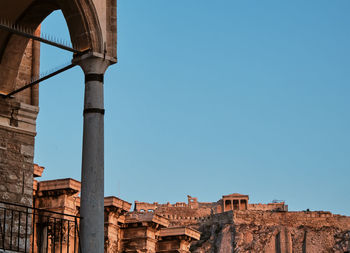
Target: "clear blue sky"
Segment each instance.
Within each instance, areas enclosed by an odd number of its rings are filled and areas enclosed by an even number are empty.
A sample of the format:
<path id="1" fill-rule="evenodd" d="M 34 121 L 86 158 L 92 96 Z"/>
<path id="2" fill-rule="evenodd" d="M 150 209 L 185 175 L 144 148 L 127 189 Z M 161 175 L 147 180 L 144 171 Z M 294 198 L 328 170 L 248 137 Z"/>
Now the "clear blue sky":
<path id="1" fill-rule="evenodd" d="M 166 202 L 186 201 L 187 194 L 198 197 L 200 201 L 217 201 L 222 195 L 237 192 L 250 195 L 250 202 L 269 202 L 274 199 L 285 200 L 292 210 L 325 210 L 350 215 L 349 187 L 350 169 L 350 121 L 349 117 L 350 99 L 350 0 L 295 0 L 291 1 L 271 0 L 211 0 L 118 0 L 118 55 L 119 63 L 110 67 L 105 77 L 105 195 L 116 195 L 130 202 L 135 200 Z M 84 78 L 81 70 L 77 67 L 40 85 L 40 110 L 37 129 L 35 161 L 46 168 L 44 179 L 72 177 L 79 180 L 81 168 L 82 119 Z M 44 71 L 71 60 L 71 54 L 43 45 L 41 67 Z M 55 12 L 42 25 L 43 32 L 70 39 L 61 13 Z"/>

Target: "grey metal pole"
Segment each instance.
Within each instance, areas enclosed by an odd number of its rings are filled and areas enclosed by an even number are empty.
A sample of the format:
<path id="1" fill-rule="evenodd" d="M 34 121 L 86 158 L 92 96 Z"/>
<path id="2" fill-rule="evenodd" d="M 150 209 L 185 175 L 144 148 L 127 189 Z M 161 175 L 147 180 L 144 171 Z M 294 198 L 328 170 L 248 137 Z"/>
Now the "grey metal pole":
<path id="1" fill-rule="evenodd" d="M 85 74 L 84 118 L 83 135 L 82 163 L 81 206 L 80 212 L 81 216 L 80 232 L 81 247 L 82 253 L 104 253 L 104 110 L 103 87 L 103 81 L 104 73 L 110 63 L 101 58 L 95 57 L 89 58 L 80 60 L 78 63 L 82 68 Z"/>

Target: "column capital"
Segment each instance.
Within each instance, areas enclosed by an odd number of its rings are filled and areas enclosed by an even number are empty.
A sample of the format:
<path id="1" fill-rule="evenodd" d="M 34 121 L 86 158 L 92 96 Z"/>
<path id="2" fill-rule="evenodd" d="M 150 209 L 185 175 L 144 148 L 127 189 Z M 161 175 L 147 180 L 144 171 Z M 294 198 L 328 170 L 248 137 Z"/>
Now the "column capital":
<path id="1" fill-rule="evenodd" d="M 89 74 L 104 74 L 107 69 L 110 65 L 116 63 L 106 58 L 99 54 L 93 53 L 88 53 L 90 54 L 85 54 L 81 56 L 74 58 L 72 62 L 80 66 L 86 75 Z"/>

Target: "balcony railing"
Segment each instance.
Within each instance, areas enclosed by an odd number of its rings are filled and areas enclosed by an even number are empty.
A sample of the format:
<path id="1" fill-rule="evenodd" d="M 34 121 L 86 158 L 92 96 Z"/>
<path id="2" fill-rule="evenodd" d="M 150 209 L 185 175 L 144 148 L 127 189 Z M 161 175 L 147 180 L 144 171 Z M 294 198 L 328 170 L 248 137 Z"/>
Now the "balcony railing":
<path id="1" fill-rule="evenodd" d="M 79 238 L 79 229 L 80 217 L 46 210 L 42 209 L 29 207 L 21 205 L 0 201 L 0 252 L 8 251 L 12 252 L 35 253 L 76 253 L 81 252 Z"/>

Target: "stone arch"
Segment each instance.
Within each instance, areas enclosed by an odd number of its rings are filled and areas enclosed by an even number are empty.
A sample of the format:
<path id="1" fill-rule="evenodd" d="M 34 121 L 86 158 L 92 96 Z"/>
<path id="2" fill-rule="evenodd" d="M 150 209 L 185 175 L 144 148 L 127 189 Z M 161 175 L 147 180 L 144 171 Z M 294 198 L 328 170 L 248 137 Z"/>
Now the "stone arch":
<path id="1" fill-rule="evenodd" d="M 93 0 L 54 0 L 50 1 L 44 0 L 35 0 L 31 1 L 25 0 L 18 0 L 7 6 L 3 11 L 12 15 L 6 17 L 14 24 L 28 28 L 34 31 L 46 17 L 56 10 L 61 10 L 66 21 L 70 35 L 71 40 L 73 47 L 81 51 L 89 49 L 94 52 L 100 53 L 104 53 L 104 44 L 101 27 L 99 21 L 97 12 Z M 29 39 L 17 35 L 2 31 L 0 31 L 0 85 L 0 91 L 5 94 L 10 92 L 16 88 L 16 79 L 23 56 L 28 43 Z M 25 102 L 19 96 L 20 101 Z M 22 5 L 21 2 L 28 2 Z M 0 16 L 4 17 L 0 11 Z"/>
<path id="2" fill-rule="evenodd" d="M 116 0 L 14 0 L 0 8 L 0 18 L 7 18 L 13 28 L 17 28 L 21 26 L 26 28 L 25 31 L 37 32 L 37 28 L 45 18 L 55 10 L 61 10 L 67 24 L 73 46 L 80 51 L 89 50 L 90 53 L 74 55 L 73 63 L 80 66 L 84 72 L 85 77 L 83 141 L 82 170 L 81 202 L 80 215 L 85 218 L 80 221 L 80 232 L 81 251 L 103 253 L 104 247 L 104 140 L 104 113 L 103 90 L 104 74 L 109 65 L 116 63 L 116 19 Z M 0 156 L 5 158 L 0 167 L 0 180 L 5 183 L 5 188 L 0 189 L 8 194 L 0 194 L 0 200 L 10 200 L 18 204 L 32 205 L 33 181 L 34 138 L 36 134 L 36 118 L 38 111 L 37 103 L 38 89 L 33 89 L 16 94 L 15 98 L 0 97 Z M 28 51 L 30 40 L 10 32 L 6 29 L 0 29 L 0 93 L 7 94 L 24 85 L 23 82 L 16 82 L 18 76 L 22 73 L 31 72 L 31 77 L 36 77 L 39 64 L 27 63 L 28 71 L 22 69 L 25 64 L 20 63 L 27 58 L 24 53 Z M 17 184 L 20 179 L 16 176 L 22 174 L 23 188 L 10 189 L 13 184 Z M 32 51 L 37 51 L 36 46 Z M 36 71 L 32 70 L 36 65 Z"/>

